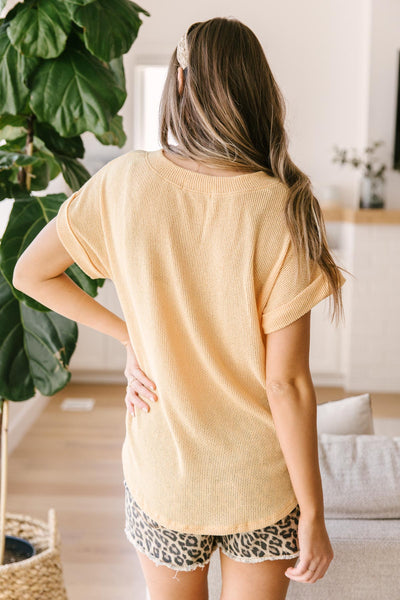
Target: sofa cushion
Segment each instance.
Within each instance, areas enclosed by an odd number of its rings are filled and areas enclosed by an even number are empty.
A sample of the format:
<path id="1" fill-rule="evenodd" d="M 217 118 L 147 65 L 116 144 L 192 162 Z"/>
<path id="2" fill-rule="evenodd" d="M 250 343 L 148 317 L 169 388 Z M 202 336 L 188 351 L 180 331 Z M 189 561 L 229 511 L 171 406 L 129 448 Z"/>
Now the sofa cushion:
<path id="1" fill-rule="evenodd" d="M 320 468 L 324 499 L 325 518 L 362 518 L 366 519 L 381 518 L 400 518 L 400 437 L 394 437 L 382 435 L 365 435 L 345 434 L 341 435 L 325 433 L 320 433 L 318 437 L 318 447 Z"/>
<path id="2" fill-rule="evenodd" d="M 317 405 L 317 427 L 319 433 L 350 434 L 373 434 L 374 430 L 370 394 L 366 393 L 360 395 L 348 397 L 340 400 L 332 401 Z"/>

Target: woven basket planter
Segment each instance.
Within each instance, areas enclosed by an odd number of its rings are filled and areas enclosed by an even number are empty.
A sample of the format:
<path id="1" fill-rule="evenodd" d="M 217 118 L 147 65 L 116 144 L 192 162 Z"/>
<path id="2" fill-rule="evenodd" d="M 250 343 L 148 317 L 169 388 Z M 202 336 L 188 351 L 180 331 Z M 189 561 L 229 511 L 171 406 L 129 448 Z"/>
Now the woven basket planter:
<path id="1" fill-rule="evenodd" d="M 30 516 L 19 514 L 6 513 L 6 521 L 5 526 L 6 534 L 23 538 L 34 545 L 36 554 L 29 558 L 18 562 L 0 565 L 0 600 L 67 600 L 67 593 L 64 585 L 60 551 L 61 540 L 57 527 L 56 516 L 54 508 L 50 508 L 48 512 L 48 523 Z"/>

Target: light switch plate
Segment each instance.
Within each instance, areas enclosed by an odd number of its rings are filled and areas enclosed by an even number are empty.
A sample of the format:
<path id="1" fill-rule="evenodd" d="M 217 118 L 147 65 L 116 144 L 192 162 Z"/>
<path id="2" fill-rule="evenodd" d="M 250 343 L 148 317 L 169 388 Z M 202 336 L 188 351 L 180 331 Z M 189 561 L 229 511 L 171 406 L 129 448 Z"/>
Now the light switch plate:
<path id="1" fill-rule="evenodd" d="M 81 398 L 78 397 L 74 398 L 65 398 L 61 403 L 61 410 L 68 411 L 91 411 L 95 403 L 95 400 L 91 398 Z"/>

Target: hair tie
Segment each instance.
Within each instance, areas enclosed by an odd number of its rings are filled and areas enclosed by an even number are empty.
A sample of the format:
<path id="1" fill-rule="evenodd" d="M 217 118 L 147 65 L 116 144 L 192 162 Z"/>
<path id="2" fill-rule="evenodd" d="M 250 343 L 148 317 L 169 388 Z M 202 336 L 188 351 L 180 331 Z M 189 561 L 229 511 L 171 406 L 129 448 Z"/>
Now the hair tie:
<path id="1" fill-rule="evenodd" d="M 188 52 L 187 35 L 187 31 L 181 38 L 177 46 L 177 59 L 180 66 L 184 69 L 188 66 Z"/>

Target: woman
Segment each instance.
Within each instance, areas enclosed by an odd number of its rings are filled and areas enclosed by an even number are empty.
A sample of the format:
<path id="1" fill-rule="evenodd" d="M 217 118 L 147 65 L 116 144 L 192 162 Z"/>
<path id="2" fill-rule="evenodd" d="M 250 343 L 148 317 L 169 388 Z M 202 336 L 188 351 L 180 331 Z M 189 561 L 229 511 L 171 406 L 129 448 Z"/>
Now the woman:
<path id="1" fill-rule="evenodd" d="M 122 450 L 126 508 L 126 535 L 137 550 L 152 600 L 207 599 L 207 573 L 212 552 L 220 547 L 223 600 L 285 599 L 289 580 L 311 584 L 323 577 L 334 555 L 325 527 L 316 430 L 316 397 L 309 369 L 310 309 L 327 296 L 333 297 L 336 317 L 342 308 L 341 287 L 345 280 L 328 249 L 323 218 L 308 178 L 289 158 L 284 122 L 284 102 L 259 42 L 251 30 L 236 19 L 215 18 L 191 25 L 171 57 L 160 108 L 160 136 L 162 149 L 152 152 L 130 151 L 109 162 L 68 199 L 19 260 L 13 276 L 15 285 L 58 313 L 117 338 L 127 349 L 126 435 Z M 106 277 L 113 280 L 126 322 L 95 302 L 63 273 L 75 261 L 91 278 Z"/>

